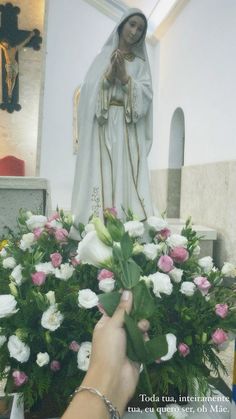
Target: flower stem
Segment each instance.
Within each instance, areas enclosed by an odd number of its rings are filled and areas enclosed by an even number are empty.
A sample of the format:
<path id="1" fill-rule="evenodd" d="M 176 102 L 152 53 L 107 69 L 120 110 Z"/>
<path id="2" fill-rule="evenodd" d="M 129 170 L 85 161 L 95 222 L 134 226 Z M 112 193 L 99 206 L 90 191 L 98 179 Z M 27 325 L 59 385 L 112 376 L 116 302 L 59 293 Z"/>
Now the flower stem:
<path id="1" fill-rule="evenodd" d="M 143 364 L 143 369 L 145 376 L 146 382 L 148 389 L 149 395 L 152 396 L 153 396 L 153 391 L 151 383 L 147 369 L 147 368 L 146 364 Z M 155 414 L 158 419 L 161 419 L 161 416 L 157 410 L 157 405 L 155 401 L 153 401 L 153 405 L 154 411 Z"/>

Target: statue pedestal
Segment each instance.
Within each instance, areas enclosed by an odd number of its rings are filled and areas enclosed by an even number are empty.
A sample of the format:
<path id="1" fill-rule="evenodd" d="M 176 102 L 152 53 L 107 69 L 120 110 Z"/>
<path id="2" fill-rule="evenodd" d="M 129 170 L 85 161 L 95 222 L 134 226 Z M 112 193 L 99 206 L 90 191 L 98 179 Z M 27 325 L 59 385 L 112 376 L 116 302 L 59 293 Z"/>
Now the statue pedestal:
<path id="1" fill-rule="evenodd" d="M 3 235 L 4 231 L 4 227 L 8 227 L 13 230 L 16 228 L 18 215 L 21 208 L 30 211 L 36 212 L 42 214 L 47 214 L 49 207 L 49 184 L 47 179 L 32 177 L 6 177 L 2 176 L 0 179 L 0 235 Z"/>

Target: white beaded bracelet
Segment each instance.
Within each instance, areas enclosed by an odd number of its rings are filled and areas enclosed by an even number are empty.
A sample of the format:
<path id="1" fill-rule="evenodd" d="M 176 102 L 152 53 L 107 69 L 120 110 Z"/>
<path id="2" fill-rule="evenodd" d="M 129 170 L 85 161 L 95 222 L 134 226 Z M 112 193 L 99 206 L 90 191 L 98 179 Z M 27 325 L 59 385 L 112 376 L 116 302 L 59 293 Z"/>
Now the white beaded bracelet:
<path id="1" fill-rule="evenodd" d="M 96 395 L 102 399 L 106 406 L 110 414 L 110 419 L 121 419 L 120 416 L 120 415 L 116 407 L 114 407 L 110 401 L 95 388 L 90 387 L 80 386 L 74 392 L 72 396 L 73 397 L 80 392 L 88 390 L 89 392 Z"/>

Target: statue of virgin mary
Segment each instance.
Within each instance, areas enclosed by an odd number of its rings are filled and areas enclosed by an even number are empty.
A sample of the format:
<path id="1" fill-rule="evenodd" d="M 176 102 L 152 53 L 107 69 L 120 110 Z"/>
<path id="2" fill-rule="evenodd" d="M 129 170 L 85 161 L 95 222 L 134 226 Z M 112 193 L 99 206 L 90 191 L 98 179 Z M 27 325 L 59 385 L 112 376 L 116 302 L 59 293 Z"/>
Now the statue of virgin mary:
<path id="1" fill-rule="evenodd" d="M 124 211 L 130 210 L 141 220 L 145 220 L 148 216 L 153 215 L 153 210 L 149 182 L 149 176 L 147 159 L 152 143 L 152 86 L 150 68 L 145 43 L 147 24 L 146 18 L 139 9 L 129 9 L 115 28 L 100 52 L 95 58 L 88 71 L 81 89 L 78 112 L 79 148 L 76 165 L 72 199 L 72 212 L 75 217 L 75 224 L 88 222 L 90 216 L 95 215 L 103 218 L 103 211 L 107 208 L 115 207 L 120 218 L 124 217 Z"/>

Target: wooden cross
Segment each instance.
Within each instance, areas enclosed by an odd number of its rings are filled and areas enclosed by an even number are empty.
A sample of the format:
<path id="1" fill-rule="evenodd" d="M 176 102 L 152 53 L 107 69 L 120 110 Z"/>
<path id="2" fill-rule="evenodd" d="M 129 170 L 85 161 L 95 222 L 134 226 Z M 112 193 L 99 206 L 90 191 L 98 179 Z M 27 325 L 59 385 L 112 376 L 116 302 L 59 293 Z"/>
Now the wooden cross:
<path id="1" fill-rule="evenodd" d="M 1 20 L 0 35 L 0 46 L 2 57 L 2 102 L 0 105 L 0 109 L 5 110 L 11 113 L 15 110 L 18 111 L 21 109 L 21 105 L 18 103 L 19 99 L 19 72 L 18 55 L 20 50 L 24 47 L 31 47 L 35 50 L 39 50 L 42 39 L 40 36 L 40 32 L 36 29 L 32 31 L 18 29 L 18 15 L 20 12 L 20 8 L 14 6 L 10 3 L 6 3 L 5 5 L 0 5 Z"/>

